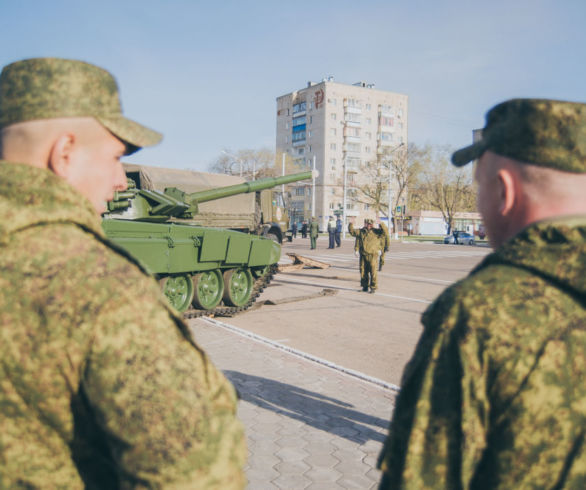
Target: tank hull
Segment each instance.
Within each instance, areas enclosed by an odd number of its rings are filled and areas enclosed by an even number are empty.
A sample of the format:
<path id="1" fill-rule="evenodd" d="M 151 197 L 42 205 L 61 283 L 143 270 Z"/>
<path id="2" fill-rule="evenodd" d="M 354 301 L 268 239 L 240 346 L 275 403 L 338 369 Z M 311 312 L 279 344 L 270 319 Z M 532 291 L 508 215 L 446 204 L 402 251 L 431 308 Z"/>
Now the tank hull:
<path id="1" fill-rule="evenodd" d="M 281 250 L 279 245 L 273 241 L 259 236 L 223 229 L 194 226 L 174 222 L 157 223 L 122 220 L 109 218 L 102 221 L 102 225 L 107 237 L 139 260 L 149 271 L 157 276 L 168 288 L 165 292 L 174 307 L 183 312 L 193 308 L 212 310 L 222 303 L 214 304 L 214 299 L 207 300 L 205 295 L 214 293 L 215 288 L 222 298 L 224 306 L 242 307 L 251 300 L 255 282 L 270 271 L 279 262 Z M 169 277 L 179 280 L 179 286 L 175 283 L 164 282 Z M 250 276 L 253 284 L 242 284 Z M 181 290 L 180 299 L 173 299 L 178 294 L 177 289 Z"/>

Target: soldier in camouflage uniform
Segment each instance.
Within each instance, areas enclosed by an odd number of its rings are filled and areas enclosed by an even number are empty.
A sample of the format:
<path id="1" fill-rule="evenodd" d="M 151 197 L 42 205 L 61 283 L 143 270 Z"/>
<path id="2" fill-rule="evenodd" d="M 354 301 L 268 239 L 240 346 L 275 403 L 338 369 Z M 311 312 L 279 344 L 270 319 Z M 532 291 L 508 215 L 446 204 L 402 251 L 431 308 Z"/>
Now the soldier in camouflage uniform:
<path id="1" fill-rule="evenodd" d="M 383 229 L 373 229 L 373 219 L 365 219 L 363 228 L 356 230 L 351 222 L 349 225 L 349 234 L 357 239 L 354 247 L 358 249 L 360 256 L 360 264 L 361 286 L 364 292 L 374 293 L 377 288 L 377 277 L 378 261 L 381 254 L 380 240 L 382 235 Z"/>
<path id="2" fill-rule="evenodd" d="M 195 342 L 186 325 L 165 301 L 155 280 L 138 263 L 104 237 L 99 216 L 115 190 L 123 190 L 127 183 L 119 157 L 160 141 L 161 135 L 123 117 L 115 81 L 109 73 L 95 66 L 73 60 L 32 59 L 5 66 L 0 77 L 0 357 L 3 366 L 0 381 L 0 488 L 243 488 L 246 450 L 242 427 L 235 416 L 236 398 L 234 389 Z"/>
<path id="3" fill-rule="evenodd" d="M 383 222 L 379 223 L 379 227 L 382 231 L 380 236 L 381 248 L 381 254 L 379 259 L 378 270 L 381 271 L 384 265 L 385 261 L 385 255 L 389 250 L 390 242 L 390 238 L 387 226 Z"/>
<path id="4" fill-rule="evenodd" d="M 379 488 L 449 488 L 474 489 L 553 488 L 586 489 L 586 191 L 586 104 L 536 99 L 516 99 L 499 104 L 488 112 L 482 140 L 454 153 L 452 160 L 457 167 L 479 158 L 475 171 L 478 188 L 478 206 L 494 249 L 469 276 L 446 290 L 423 314 L 424 330 L 412 359 L 406 366 L 388 437 L 378 463 L 384 474 Z"/>

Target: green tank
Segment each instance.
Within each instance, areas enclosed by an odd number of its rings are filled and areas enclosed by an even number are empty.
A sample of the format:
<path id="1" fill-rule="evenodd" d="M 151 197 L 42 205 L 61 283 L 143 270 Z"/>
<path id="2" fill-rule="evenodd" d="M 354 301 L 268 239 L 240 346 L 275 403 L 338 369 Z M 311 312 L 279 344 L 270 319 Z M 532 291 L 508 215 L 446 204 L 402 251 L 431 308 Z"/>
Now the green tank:
<path id="1" fill-rule="evenodd" d="M 232 315 L 249 307 L 271 279 L 276 270 L 281 252 L 280 245 L 271 239 L 238 231 L 193 225 L 189 223 L 198 214 L 198 204 L 239 194 L 255 192 L 281 185 L 312 178 L 312 171 L 279 177 L 269 178 L 218 188 L 205 190 L 188 194 L 174 187 L 166 188 L 162 191 L 139 189 L 133 179 L 128 179 L 128 190 L 115 193 L 114 199 L 108 203 L 108 211 L 103 215 L 102 226 L 108 238 L 138 259 L 159 279 L 163 291 L 170 303 L 187 317 L 213 313 L 217 315 Z"/>

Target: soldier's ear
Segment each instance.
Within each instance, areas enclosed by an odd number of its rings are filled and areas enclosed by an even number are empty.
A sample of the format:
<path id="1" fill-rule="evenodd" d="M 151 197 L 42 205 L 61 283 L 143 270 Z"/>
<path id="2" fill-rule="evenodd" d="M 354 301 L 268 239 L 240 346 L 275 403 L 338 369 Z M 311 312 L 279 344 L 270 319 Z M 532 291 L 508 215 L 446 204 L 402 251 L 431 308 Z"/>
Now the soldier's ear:
<path id="1" fill-rule="evenodd" d="M 507 216 L 511 214 L 518 199 L 517 186 L 517 180 L 515 175 L 507 168 L 501 168 L 497 174 L 498 196 L 499 201 L 498 205 L 499 213 L 503 216 Z"/>
<path id="2" fill-rule="evenodd" d="M 75 146 L 76 138 L 75 134 L 70 132 L 66 132 L 57 137 L 50 151 L 48 159 L 48 167 L 57 175 L 66 179 L 71 171 L 73 156 L 73 151 Z"/>

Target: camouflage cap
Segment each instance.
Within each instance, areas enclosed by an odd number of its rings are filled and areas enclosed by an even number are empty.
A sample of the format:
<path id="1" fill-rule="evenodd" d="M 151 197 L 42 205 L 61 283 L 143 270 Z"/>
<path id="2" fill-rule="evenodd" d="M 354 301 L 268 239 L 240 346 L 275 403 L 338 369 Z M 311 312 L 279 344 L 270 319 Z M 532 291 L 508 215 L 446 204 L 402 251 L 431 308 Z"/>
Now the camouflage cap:
<path id="1" fill-rule="evenodd" d="M 16 123 L 33 120 L 69 117 L 93 117 L 117 137 L 127 144 L 127 155 L 143 147 L 155 145 L 162 139 L 162 135 L 123 116 L 116 82 L 112 75 L 104 69 L 81 61 L 55 58 L 38 58 L 19 61 L 4 67 L 0 75 L 0 128 Z"/>
<path id="2" fill-rule="evenodd" d="M 367 224 L 374 224 L 374 220 L 369 218 L 368 218 L 364 220 L 364 223 Z"/>
<path id="3" fill-rule="evenodd" d="M 582 103 L 540 99 L 513 99 L 496 105 L 486 114 L 486 124 L 482 132 L 482 139 L 469 146 L 456 151 L 452 156 L 452 163 L 457 166 L 462 166 L 479 157 L 487 150 L 523 162 L 575 173 L 586 173 L 586 104 Z"/>

